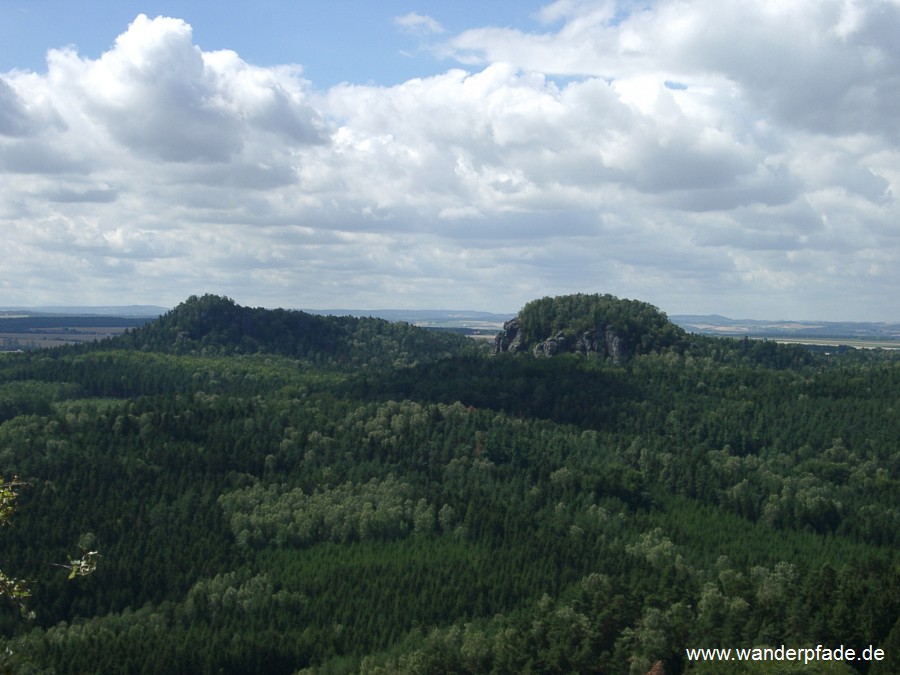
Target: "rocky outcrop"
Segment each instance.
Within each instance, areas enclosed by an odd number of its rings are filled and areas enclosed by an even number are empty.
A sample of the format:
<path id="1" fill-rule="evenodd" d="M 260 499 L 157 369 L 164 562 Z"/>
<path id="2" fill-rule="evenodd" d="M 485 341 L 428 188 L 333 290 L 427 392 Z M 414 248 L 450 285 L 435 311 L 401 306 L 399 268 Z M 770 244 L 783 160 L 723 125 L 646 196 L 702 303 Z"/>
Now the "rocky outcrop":
<path id="1" fill-rule="evenodd" d="M 610 357 L 614 362 L 618 363 L 627 355 L 624 347 L 622 338 L 608 325 L 604 333 L 606 355 Z"/>
<path id="2" fill-rule="evenodd" d="M 521 324 L 519 319 L 516 317 L 505 322 L 502 329 L 495 338 L 495 353 L 506 352 L 515 352 L 526 351 L 526 347 L 521 329 Z"/>
<path id="3" fill-rule="evenodd" d="M 623 300 L 607 294 L 574 294 L 563 296 L 541 298 L 527 303 L 512 320 L 506 322 L 495 340 L 495 353 L 508 352 L 526 352 L 538 357 L 551 357 L 565 353 L 577 353 L 597 356 L 618 363 L 638 355 L 682 348 L 687 344 L 684 331 L 670 322 L 664 313 L 648 303 L 634 300 Z"/>
<path id="4" fill-rule="evenodd" d="M 533 354 L 538 357 L 543 356 L 553 356 L 561 352 L 567 351 L 567 341 L 564 333 L 560 332 L 554 336 L 536 344 L 533 350 Z"/>
<path id="5" fill-rule="evenodd" d="M 531 346 L 527 344 L 521 329 L 521 323 L 518 317 L 504 323 L 503 329 L 496 335 L 494 353 L 509 352 L 524 352 L 530 350 L 535 357 L 551 357 L 561 353 L 574 352 L 585 354 L 594 353 L 604 357 L 608 357 L 618 364 L 626 355 L 621 337 L 609 326 L 586 331 L 574 339 L 561 331 Z"/>

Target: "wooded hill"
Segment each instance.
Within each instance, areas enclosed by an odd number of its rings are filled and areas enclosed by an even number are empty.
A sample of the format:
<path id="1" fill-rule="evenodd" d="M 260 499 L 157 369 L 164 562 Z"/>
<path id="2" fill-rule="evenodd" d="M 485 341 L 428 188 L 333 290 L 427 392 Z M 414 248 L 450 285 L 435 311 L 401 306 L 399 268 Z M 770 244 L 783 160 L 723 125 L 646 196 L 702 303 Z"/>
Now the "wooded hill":
<path id="1" fill-rule="evenodd" d="M 618 299 L 610 295 L 597 295 L 577 294 L 553 298 L 547 297 L 528 303 L 513 320 L 505 323 L 503 331 L 497 336 L 496 351 L 530 351 L 536 355 L 551 356 L 560 353 L 574 352 L 598 354 L 609 357 L 616 361 L 632 356 L 682 347 L 685 343 L 685 332 L 670 322 L 664 314 L 650 304 L 638 301 Z"/>
<path id="2" fill-rule="evenodd" d="M 461 336 L 421 330 L 407 323 L 369 317 L 321 316 L 295 310 L 252 308 L 239 306 L 232 299 L 211 295 L 193 296 L 155 321 L 136 329 L 104 346 L 128 348 L 172 354 L 193 354 L 244 355 L 265 353 L 300 359 L 318 365 L 358 367 L 405 365 L 442 358 L 471 349 L 472 345 Z"/>
<path id="3" fill-rule="evenodd" d="M 895 673 L 900 667 L 900 452 L 900 356 L 876 350 L 823 355 L 794 346 L 684 334 L 647 303 L 583 294 L 528 303 L 518 318 L 532 348 L 498 355 L 476 341 L 379 320 L 247 308 L 216 296 L 192 297 L 158 320 L 106 342 L 0 357 L 0 473 L 27 482 L 9 526 L 0 531 L 0 570 L 31 581 L 31 622 L 9 602 L 0 615 L 2 671 L 61 673 L 519 673 L 773 672 L 755 664 L 690 663 L 685 648 L 821 645 L 883 648 L 882 661 L 783 666 L 782 672 Z M 533 357 L 536 343 L 610 329 L 623 351 L 557 350 L 552 358 Z M 72 581 L 48 564 L 70 557 L 81 543 L 102 555 L 96 574 Z"/>

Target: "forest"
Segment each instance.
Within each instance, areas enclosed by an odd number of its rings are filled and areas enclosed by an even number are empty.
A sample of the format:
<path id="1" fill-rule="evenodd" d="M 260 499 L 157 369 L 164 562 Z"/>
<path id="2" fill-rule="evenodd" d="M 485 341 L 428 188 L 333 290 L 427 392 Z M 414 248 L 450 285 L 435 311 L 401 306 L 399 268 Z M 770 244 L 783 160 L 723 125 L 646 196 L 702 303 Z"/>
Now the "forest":
<path id="1" fill-rule="evenodd" d="M 0 508 L 0 673 L 613 673 L 859 673 L 900 673 L 900 352 L 885 350 L 815 350 L 772 342 L 686 334 L 648 303 L 583 294 L 531 301 L 518 314 L 520 348 L 503 352 L 487 342 L 383 320 L 245 307 L 218 295 L 193 296 L 155 321 L 100 342 L 0 356 L 0 483 L 16 486 Z M 882 658 L 774 662 L 697 660 L 687 650 L 705 648 L 817 647 L 880 650 Z M 97 567 L 88 575 L 69 572 L 88 551 Z M 548 339 L 583 348 L 548 353 Z M 601 335 L 615 350 L 591 348 L 590 335 Z M 12 598 L 2 581 L 16 581 L 25 592 Z"/>

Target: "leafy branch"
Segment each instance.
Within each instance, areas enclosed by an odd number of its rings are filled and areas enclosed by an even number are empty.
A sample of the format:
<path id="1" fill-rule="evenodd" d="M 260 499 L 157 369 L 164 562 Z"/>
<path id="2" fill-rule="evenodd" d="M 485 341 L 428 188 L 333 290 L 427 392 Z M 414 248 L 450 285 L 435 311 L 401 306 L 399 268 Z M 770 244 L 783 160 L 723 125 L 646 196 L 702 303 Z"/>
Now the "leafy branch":
<path id="1" fill-rule="evenodd" d="M 81 542 L 81 557 L 72 559 L 65 563 L 47 563 L 48 565 L 65 569 L 69 571 L 68 579 L 72 580 L 80 576 L 86 576 L 94 572 L 97 566 L 100 555 L 97 550 L 90 550 L 92 535 L 87 535 Z M 32 595 L 25 580 L 11 577 L 0 569 L 0 597 L 5 597 L 18 606 L 23 616 L 30 619 L 36 615 L 29 608 L 25 600 Z M 0 527 L 7 525 L 16 508 L 16 500 L 18 496 L 18 489 L 29 484 L 19 481 L 16 476 L 10 481 L 6 481 L 0 475 Z"/>

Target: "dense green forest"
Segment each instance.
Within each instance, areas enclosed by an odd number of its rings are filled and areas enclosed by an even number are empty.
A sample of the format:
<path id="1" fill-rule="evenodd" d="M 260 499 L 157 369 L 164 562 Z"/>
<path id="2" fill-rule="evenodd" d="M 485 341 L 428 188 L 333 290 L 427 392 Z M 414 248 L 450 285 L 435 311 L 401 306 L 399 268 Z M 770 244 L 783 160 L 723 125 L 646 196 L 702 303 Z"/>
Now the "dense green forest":
<path id="1" fill-rule="evenodd" d="M 19 479 L 17 508 L 0 532 L 0 570 L 28 582 L 30 620 L 12 600 L 0 605 L 0 673 L 638 673 L 900 673 L 900 354 L 879 350 L 847 350 L 831 354 L 768 342 L 686 335 L 649 304 L 606 296 L 580 295 L 538 300 L 522 308 L 517 329 L 531 343 L 560 337 L 572 344 L 590 334 L 622 348 L 557 350 L 504 350 L 457 335 L 379 320 L 249 308 L 217 296 L 192 297 L 159 319 L 106 342 L 0 356 L 0 476 Z M 685 649 L 762 647 L 883 649 L 883 659 L 798 663 L 694 662 Z M 73 580 L 55 566 L 80 548 L 100 552 L 95 573 Z"/>

